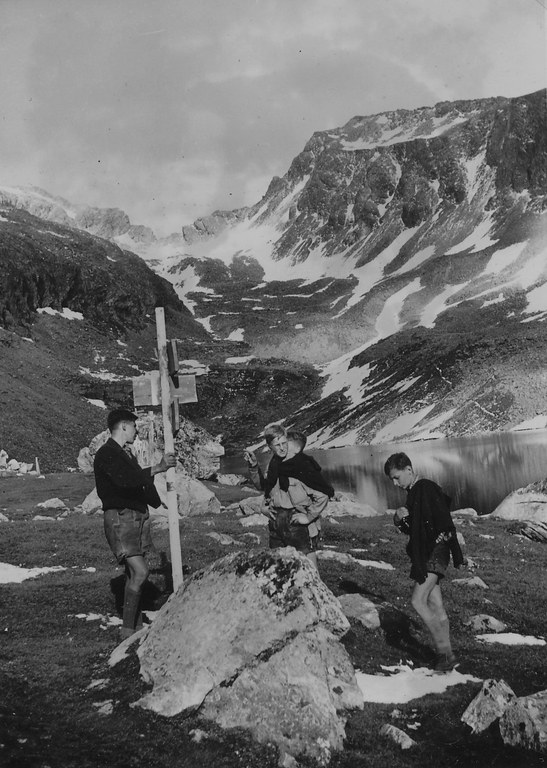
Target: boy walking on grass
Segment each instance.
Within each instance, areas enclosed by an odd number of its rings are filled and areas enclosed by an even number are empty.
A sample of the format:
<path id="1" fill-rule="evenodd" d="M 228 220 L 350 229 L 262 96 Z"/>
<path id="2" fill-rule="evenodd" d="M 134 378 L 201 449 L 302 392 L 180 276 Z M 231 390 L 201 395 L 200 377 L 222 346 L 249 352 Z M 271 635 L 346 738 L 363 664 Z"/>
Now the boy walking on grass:
<path id="1" fill-rule="evenodd" d="M 410 537 L 406 549 L 411 561 L 410 578 L 416 581 L 412 596 L 412 605 L 427 626 L 436 647 L 435 671 L 448 672 L 455 668 L 457 661 L 451 646 L 448 617 L 444 608 L 439 581 L 445 576 L 451 555 L 456 568 L 465 563 L 449 508 L 450 499 L 437 484 L 430 480 L 420 477 L 414 471 L 409 457 L 403 453 L 397 453 L 390 456 L 384 466 L 385 473 L 397 487 L 407 491 L 406 505 L 395 510 L 394 524 Z"/>

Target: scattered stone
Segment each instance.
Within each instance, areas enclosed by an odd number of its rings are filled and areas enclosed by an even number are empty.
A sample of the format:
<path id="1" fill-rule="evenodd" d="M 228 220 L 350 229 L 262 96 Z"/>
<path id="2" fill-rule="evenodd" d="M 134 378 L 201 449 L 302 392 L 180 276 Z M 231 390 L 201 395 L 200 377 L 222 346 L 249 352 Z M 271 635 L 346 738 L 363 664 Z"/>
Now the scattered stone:
<path id="1" fill-rule="evenodd" d="M 473 632 L 494 632 L 496 633 L 503 632 L 507 629 L 507 625 L 503 622 L 487 614 L 478 614 L 473 616 L 463 624 L 470 627 Z"/>
<path id="2" fill-rule="evenodd" d="M 249 532 L 247 532 L 243 534 L 242 533 L 241 538 L 248 542 L 252 544 L 256 544 L 260 545 L 261 543 L 261 539 L 259 535 L 255 533 Z"/>
<path id="3" fill-rule="evenodd" d="M 478 514 L 476 510 L 472 508 L 463 508 L 452 511 L 452 516 L 478 517 Z"/>
<path id="4" fill-rule="evenodd" d="M 477 576 L 469 577 L 456 579 L 452 579 L 452 583 L 463 586 L 476 587 L 483 589 L 488 589 L 488 587 L 482 579 Z"/>
<path id="5" fill-rule="evenodd" d="M 196 728 L 189 731 L 189 735 L 194 743 L 200 743 L 205 740 L 209 738 L 208 734 L 202 729 Z"/>
<path id="6" fill-rule="evenodd" d="M 94 704 L 92 706 L 96 708 L 98 714 L 106 716 L 112 714 L 114 707 L 114 702 L 111 700 L 106 700 L 108 701 L 92 703 Z"/>
<path id="7" fill-rule="evenodd" d="M 509 533 L 522 536 L 536 542 L 545 543 L 547 542 L 547 523 L 541 522 L 518 522 L 507 529 Z"/>
<path id="8" fill-rule="evenodd" d="M 57 518 L 51 516 L 41 515 L 36 515 L 31 519 L 34 521 L 57 522 Z"/>
<path id="9" fill-rule="evenodd" d="M 409 749 L 418 743 L 402 730 L 391 724 L 384 724 L 380 730 L 380 735 L 388 737 L 403 749 Z"/>
<path id="10" fill-rule="evenodd" d="M 541 752 L 547 752 L 547 690 L 528 696 L 516 698 L 509 702 L 500 720 L 499 726 L 501 735 L 505 744 Z"/>
<path id="11" fill-rule="evenodd" d="M 386 570 L 395 570 L 392 565 L 383 561 L 363 560 L 353 557 L 350 554 L 324 549 L 317 552 L 318 558 L 326 560 L 334 560 L 345 565 L 358 565 L 362 567 L 374 567 Z"/>
<path id="12" fill-rule="evenodd" d="M 253 514 L 247 517 L 244 517 L 239 520 L 240 524 L 245 528 L 250 527 L 261 526 L 263 527 L 268 525 L 268 519 L 265 515 L 256 513 L 258 514 Z"/>
<path id="13" fill-rule="evenodd" d="M 96 488 L 93 489 L 84 500 L 81 505 L 81 510 L 84 515 L 90 515 L 98 512 L 102 512 L 102 503 L 99 498 L 97 494 Z"/>
<path id="14" fill-rule="evenodd" d="M 175 474 L 174 486 L 177 493 L 178 507 L 178 512 L 181 517 L 197 516 L 220 513 L 220 503 L 215 494 L 200 481 L 177 470 Z M 167 514 L 167 487 L 165 474 L 161 473 L 155 477 L 155 484 L 159 494 L 166 507 L 157 509 L 156 514 Z"/>
<path id="15" fill-rule="evenodd" d="M 248 478 L 243 475 L 239 474 L 217 474 L 216 480 L 219 484 L 231 486 L 238 486 L 248 482 Z"/>
<path id="16" fill-rule="evenodd" d="M 368 504 L 359 501 L 355 495 L 348 493 L 337 493 L 335 497 L 329 501 L 325 511 L 325 517 L 341 517 L 345 516 L 364 517 L 370 517 L 383 516 L 383 513 L 378 511 Z"/>
<path id="17" fill-rule="evenodd" d="M 265 508 L 264 499 L 263 495 L 255 495 L 234 503 L 226 507 L 226 511 L 238 514 L 238 515 L 251 516 L 257 514 L 262 514 L 262 512 Z"/>
<path id="18" fill-rule="evenodd" d="M 9 522 L 9 518 L 5 515 L 2 513 L 0 513 L 0 523 L 5 522 Z"/>
<path id="19" fill-rule="evenodd" d="M 212 532 L 205 535 L 217 541 L 224 546 L 234 545 L 241 546 L 242 544 L 231 536 L 223 533 Z"/>
<path id="20" fill-rule="evenodd" d="M 79 471 L 85 474 L 93 474 L 93 458 L 90 452 L 89 447 L 83 447 L 79 452 L 77 462 Z"/>
<path id="21" fill-rule="evenodd" d="M 144 637 L 138 650 L 142 676 L 153 688 L 136 703 L 168 717 L 201 706 L 200 715 L 228 728 L 241 727 L 248 729 L 258 741 L 275 743 L 288 756 L 304 754 L 326 764 L 334 750 L 342 749 L 345 732 L 346 711 L 364 706 L 348 654 L 338 638 L 350 628 L 338 601 L 322 581 L 310 561 L 292 548 L 263 550 L 228 555 L 196 574 L 168 600 Z"/>
<path id="22" fill-rule="evenodd" d="M 35 508 L 44 509 L 67 509 L 66 504 L 61 499 L 57 498 L 52 498 L 37 504 Z"/>
<path id="23" fill-rule="evenodd" d="M 378 611 L 374 603 L 360 594 L 354 593 L 339 596 L 339 601 L 342 607 L 343 612 L 348 619 L 355 619 L 361 623 L 365 628 L 374 629 L 380 627 L 380 619 Z"/>

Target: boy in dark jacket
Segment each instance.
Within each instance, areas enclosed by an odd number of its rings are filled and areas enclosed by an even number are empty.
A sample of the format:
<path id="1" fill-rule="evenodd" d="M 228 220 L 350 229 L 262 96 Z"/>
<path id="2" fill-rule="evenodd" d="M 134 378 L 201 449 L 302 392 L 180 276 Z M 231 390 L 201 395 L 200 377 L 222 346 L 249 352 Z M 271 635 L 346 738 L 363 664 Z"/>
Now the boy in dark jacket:
<path id="1" fill-rule="evenodd" d="M 426 625 L 433 639 L 437 651 L 435 671 L 446 672 L 455 668 L 457 661 L 451 647 L 448 618 L 442 600 L 440 581 L 445 575 L 451 555 L 456 568 L 464 563 L 454 524 L 449 511 L 450 499 L 434 481 L 418 477 L 409 458 L 405 453 L 397 453 L 390 456 L 384 466 L 385 473 L 397 486 L 407 491 L 406 505 L 395 510 L 394 521 L 396 526 L 410 537 L 406 548 L 411 561 L 410 577 L 416 582 L 412 596 L 412 605 Z"/>
<path id="2" fill-rule="evenodd" d="M 165 454 L 159 463 L 147 468 L 141 468 L 133 455 L 128 449 L 137 436 L 136 415 L 126 409 L 117 409 L 109 413 L 107 421 L 111 436 L 97 452 L 94 461 L 94 470 L 97 493 L 103 505 L 105 534 L 110 547 L 118 562 L 126 568 L 126 581 L 124 595 L 122 639 L 131 636 L 139 623 L 141 594 L 149 572 L 145 557 L 153 548 L 150 532 L 149 505 L 156 508 L 162 504 L 154 484 L 154 475 L 164 472 L 177 463 L 174 454 Z"/>

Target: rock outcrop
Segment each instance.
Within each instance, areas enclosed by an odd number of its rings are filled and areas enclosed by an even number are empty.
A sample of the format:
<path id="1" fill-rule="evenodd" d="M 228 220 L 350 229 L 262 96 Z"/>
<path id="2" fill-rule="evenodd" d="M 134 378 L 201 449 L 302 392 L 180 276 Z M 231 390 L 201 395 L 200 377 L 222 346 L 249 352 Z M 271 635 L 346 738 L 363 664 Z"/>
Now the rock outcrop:
<path id="1" fill-rule="evenodd" d="M 479 733 L 487 729 L 493 722 L 501 717 L 509 704 L 516 698 L 515 694 L 505 681 L 501 680 L 488 679 L 484 681 L 482 688 L 463 713 L 461 720 L 470 727 L 473 733 Z"/>
<path id="2" fill-rule="evenodd" d="M 338 639 L 350 627 L 338 602 L 324 584 L 310 561 L 291 548 L 277 550 L 254 550 L 225 557 L 195 575 L 167 602 L 146 634 L 138 650 L 142 674 L 153 689 L 138 701 L 138 705 L 168 716 L 199 708 L 201 714 L 225 727 L 245 727 L 259 740 L 276 743 L 282 752 L 293 756 L 305 754 L 325 764 L 343 744 L 346 711 L 363 706 L 350 658 Z"/>
<path id="3" fill-rule="evenodd" d="M 535 751 L 547 752 L 547 691 L 541 691 L 535 694 L 512 699 L 508 704 L 499 720 L 500 732 L 505 743 L 514 746 Z"/>
<path id="4" fill-rule="evenodd" d="M 491 514 L 492 517 L 508 520 L 529 521 L 539 523 L 547 523 L 547 480 L 542 480 L 516 490 L 509 494 L 495 509 Z"/>

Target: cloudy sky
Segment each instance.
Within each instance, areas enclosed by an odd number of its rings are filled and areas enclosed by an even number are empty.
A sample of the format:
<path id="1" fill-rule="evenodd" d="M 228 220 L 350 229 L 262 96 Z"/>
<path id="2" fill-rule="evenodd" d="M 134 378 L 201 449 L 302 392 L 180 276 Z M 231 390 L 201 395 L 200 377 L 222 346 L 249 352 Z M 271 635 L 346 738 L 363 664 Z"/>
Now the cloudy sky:
<path id="1" fill-rule="evenodd" d="M 442 100 L 521 95 L 546 87 L 546 0 L 0 0 L 1 95 L 0 104 L 0 185 L 34 184 L 74 202 L 125 209 L 133 222 L 152 226 L 159 235 L 169 233 L 218 208 L 230 209 L 259 201 L 273 175 L 283 175 L 313 132 L 342 125 L 353 116 L 430 105 Z"/>

